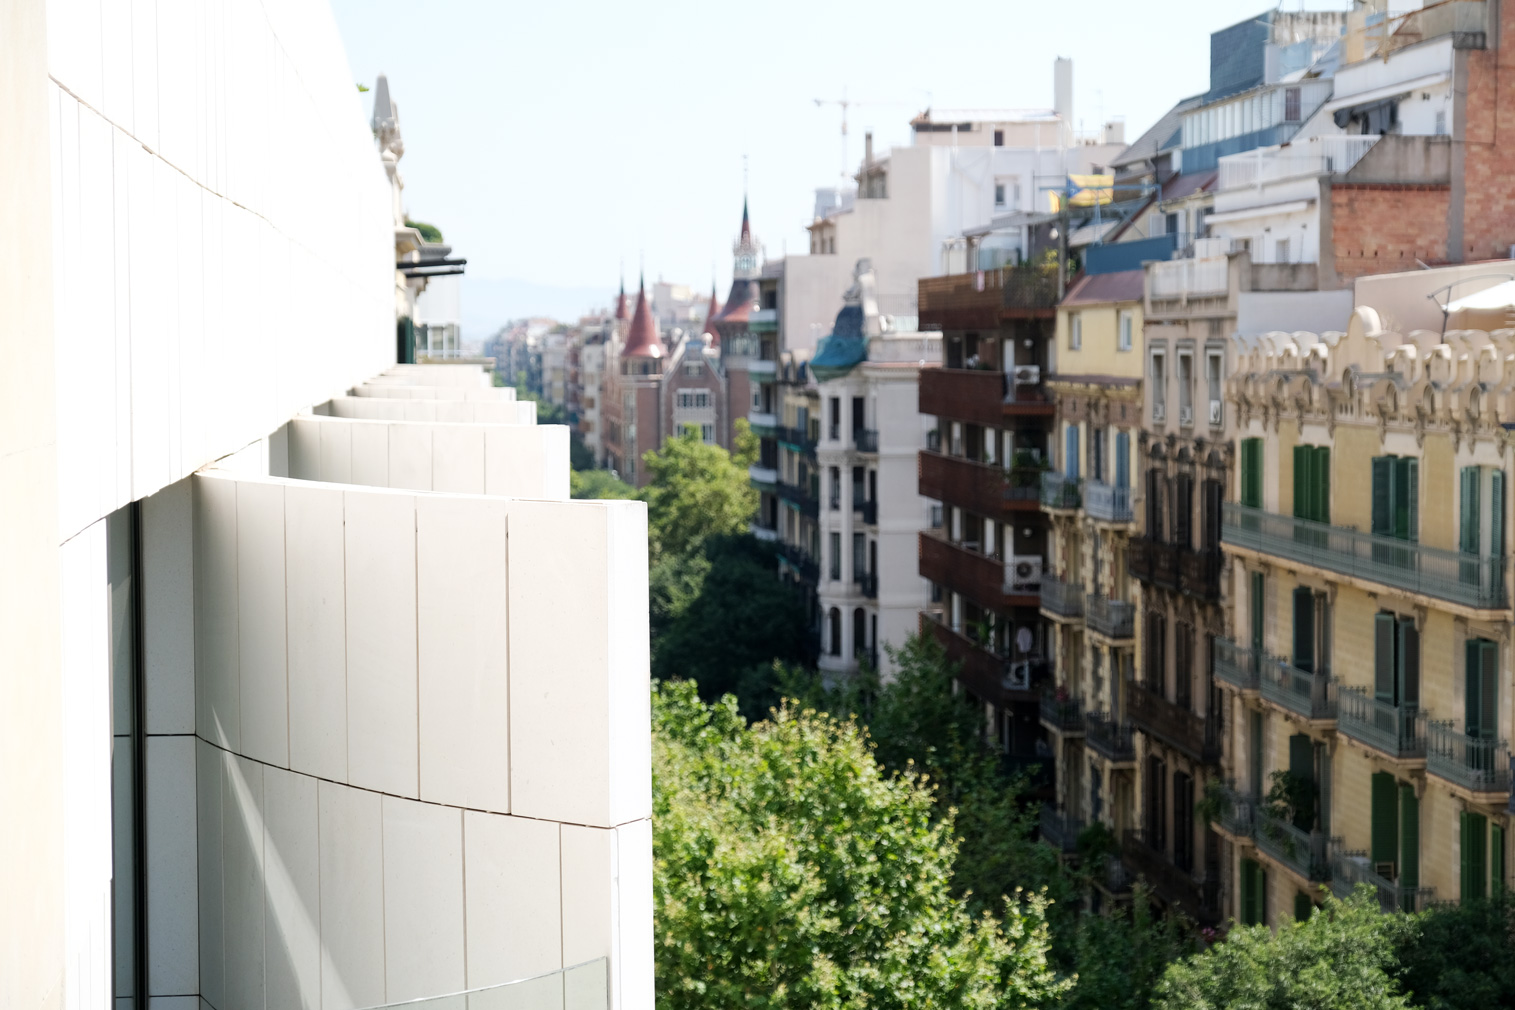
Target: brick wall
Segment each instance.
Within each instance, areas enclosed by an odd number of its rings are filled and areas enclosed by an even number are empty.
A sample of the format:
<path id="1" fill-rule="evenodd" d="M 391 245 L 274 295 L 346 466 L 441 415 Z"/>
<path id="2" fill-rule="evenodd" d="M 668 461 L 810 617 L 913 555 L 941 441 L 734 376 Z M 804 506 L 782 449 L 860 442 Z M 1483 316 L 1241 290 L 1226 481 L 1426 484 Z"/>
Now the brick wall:
<path id="1" fill-rule="evenodd" d="M 1500 35 L 1497 48 L 1468 52 L 1469 68 L 1465 123 L 1465 168 L 1466 190 L 1463 260 L 1506 258 L 1515 239 L 1515 192 L 1509 184 L 1509 163 L 1515 155 L 1515 0 L 1500 2 Z"/>
<path id="2" fill-rule="evenodd" d="M 1336 273 L 1343 282 L 1364 275 L 1413 270 L 1417 258 L 1427 263 L 1444 262 L 1448 257 L 1446 246 L 1446 224 L 1450 193 L 1449 186 L 1428 185 L 1418 186 L 1362 184 L 1336 184 L 1331 187 L 1331 221 Z"/>

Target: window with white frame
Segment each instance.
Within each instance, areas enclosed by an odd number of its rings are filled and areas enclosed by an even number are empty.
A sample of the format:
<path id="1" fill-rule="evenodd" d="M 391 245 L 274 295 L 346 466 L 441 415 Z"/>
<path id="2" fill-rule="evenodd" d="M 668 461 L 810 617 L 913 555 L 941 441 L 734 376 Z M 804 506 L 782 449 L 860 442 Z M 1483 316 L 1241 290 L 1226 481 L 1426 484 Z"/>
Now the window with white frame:
<path id="1" fill-rule="evenodd" d="M 1006 184 L 1002 181 L 996 181 L 994 188 L 994 203 L 996 208 L 1003 208 L 1006 204 Z"/>
<path id="2" fill-rule="evenodd" d="M 1082 324 L 1081 313 L 1074 312 L 1069 314 L 1069 350 L 1081 350 L 1082 336 Z"/>
<path id="3" fill-rule="evenodd" d="M 1121 310 L 1118 317 L 1118 351 L 1128 351 L 1132 349 L 1134 320 L 1133 313 L 1129 310 Z"/>
<path id="4" fill-rule="evenodd" d="M 686 362 L 683 367 L 684 374 L 689 377 L 698 377 L 702 374 L 703 366 L 699 361 Z"/>
<path id="5" fill-rule="evenodd" d="M 1152 408 L 1152 420 L 1161 422 L 1165 417 L 1166 395 L 1166 363 L 1164 350 L 1156 349 L 1151 353 L 1150 366 L 1150 384 L 1148 392 Z"/>
<path id="6" fill-rule="evenodd" d="M 701 424 L 701 434 L 703 442 L 707 444 L 714 444 L 715 440 L 715 426 L 709 423 Z"/>

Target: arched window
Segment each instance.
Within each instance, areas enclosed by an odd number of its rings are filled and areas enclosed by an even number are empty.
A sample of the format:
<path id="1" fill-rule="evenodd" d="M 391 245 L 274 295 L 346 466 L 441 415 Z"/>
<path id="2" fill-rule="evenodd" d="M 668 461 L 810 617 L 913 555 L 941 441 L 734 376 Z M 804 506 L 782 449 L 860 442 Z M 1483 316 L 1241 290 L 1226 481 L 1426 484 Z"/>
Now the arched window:
<path id="1" fill-rule="evenodd" d="M 831 607 L 828 614 L 829 650 L 831 656 L 840 656 L 842 643 L 842 622 L 840 610 L 835 607 Z"/>

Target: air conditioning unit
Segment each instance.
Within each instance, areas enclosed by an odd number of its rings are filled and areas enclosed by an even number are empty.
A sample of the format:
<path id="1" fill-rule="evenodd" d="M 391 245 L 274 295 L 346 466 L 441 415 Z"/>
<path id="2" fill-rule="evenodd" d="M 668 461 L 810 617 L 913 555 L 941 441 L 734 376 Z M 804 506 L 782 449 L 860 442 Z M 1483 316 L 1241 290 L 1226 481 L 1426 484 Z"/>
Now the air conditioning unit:
<path id="1" fill-rule="evenodd" d="M 1181 405 L 1179 409 L 1179 423 L 1183 426 L 1191 426 L 1193 423 L 1193 410 L 1192 405 Z"/>
<path id="2" fill-rule="evenodd" d="M 1152 418 L 1154 422 L 1161 422 L 1165 420 L 1166 412 L 1165 403 L 1161 401 L 1155 401 L 1152 405 Z"/>
<path id="3" fill-rule="evenodd" d="M 1222 402 L 1219 400 L 1209 400 L 1209 423 L 1212 425 L 1220 425 L 1222 422 Z"/>
<path id="4" fill-rule="evenodd" d="M 1019 385 L 1035 385 L 1041 383 L 1040 366 L 1032 365 L 1021 365 L 1014 368 L 1014 384 Z"/>
<path id="5" fill-rule="evenodd" d="M 1018 592 L 1035 592 L 1040 590 L 1043 560 L 1040 556 L 1013 556 L 1011 566 L 1011 588 Z"/>
<path id="6" fill-rule="evenodd" d="M 1030 690 L 1031 684 L 1031 669 L 1032 665 L 1030 661 L 1018 661 L 1008 665 L 1007 672 L 1002 681 L 1003 689 L 1025 691 Z"/>

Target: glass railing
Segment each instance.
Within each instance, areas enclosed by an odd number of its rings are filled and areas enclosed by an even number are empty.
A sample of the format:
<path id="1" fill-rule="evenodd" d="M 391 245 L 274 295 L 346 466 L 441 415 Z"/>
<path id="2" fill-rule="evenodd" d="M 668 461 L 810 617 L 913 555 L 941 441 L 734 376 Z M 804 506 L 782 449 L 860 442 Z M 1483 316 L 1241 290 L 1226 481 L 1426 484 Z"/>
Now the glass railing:
<path id="1" fill-rule="evenodd" d="M 1338 687 L 1338 727 L 1340 731 L 1395 758 L 1408 759 L 1426 756 L 1426 743 L 1422 727 L 1423 715 L 1414 707 L 1396 705 L 1373 697 L 1367 688 L 1342 685 Z"/>
<path id="2" fill-rule="evenodd" d="M 366 1010 L 535 1010 L 546 1007 L 609 1008 L 608 962 L 602 957 L 553 972 L 497 985 L 477 988 L 453 993 L 372 1007 Z"/>
<path id="3" fill-rule="evenodd" d="M 1224 504 L 1223 539 L 1225 543 L 1346 575 L 1480 609 L 1502 608 L 1506 603 L 1503 558 L 1475 556 L 1426 546 L 1418 543 L 1274 513 L 1229 502 Z"/>
<path id="4" fill-rule="evenodd" d="M 1266 656 L 1262 665 L 1260 691 L 1263 697 L 1309 720 L 1324 720 L 1337 718 L 1336 689 L 1329 675 L 1302 670 L 1278 657 Z"/>
<path id="5" fill-rule="evenodd" d="M 1428 721 L 1426 728 L 1426 745 L 1427 769 L 1429 773 L 1462 786 L 1472 792 L 1504 793 L 1509 791 L 1511 780 L 1509 752 L 1505 741 L 1472 737 L 1454 728 L 1451 721 Z"/>
<path id="6" fill-rule="evenodd" d="M 1090 480 L 1084 484 L 1083 495 L 1083 503 L 1086 513 L 1094 519 L 1111 522 L 1130 522 L 1133 517 L 1131 505 L 1132 493 L 1129 487 L 1112 485 L 1099 481 Z"/>
<path id="7" fill-rule="evenodd" d="M 1075 477 L 1071 477 L 1052 471 L 1042 473 L 1041 492 L 1041 502 L 1046 508 L 1061 509 L 1076 509 L 1080 503 L 1080 481 Z"/>

